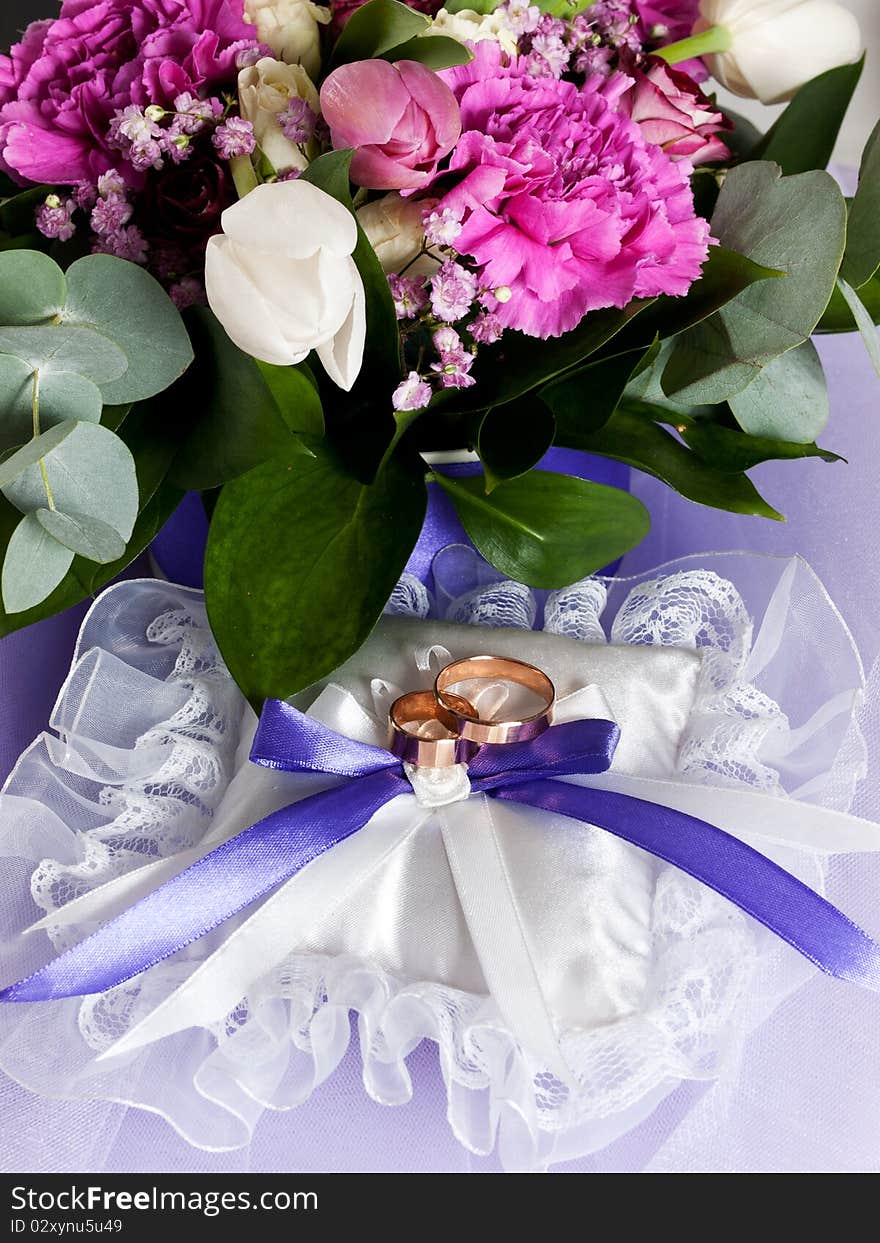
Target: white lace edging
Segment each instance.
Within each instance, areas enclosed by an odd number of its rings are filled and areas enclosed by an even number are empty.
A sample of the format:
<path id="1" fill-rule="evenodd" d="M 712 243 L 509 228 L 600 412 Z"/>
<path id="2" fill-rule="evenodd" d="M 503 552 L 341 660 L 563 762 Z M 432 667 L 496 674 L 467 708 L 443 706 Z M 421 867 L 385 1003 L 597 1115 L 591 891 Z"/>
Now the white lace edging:
<path id="1" fill-rule="evenodd" d="M 411 1099 L 406 1057 L 423 1038 L 436 1041 L 447 1089 L 449 1121 L 461 1142 L 478 1154 L 499 1145 L 509 1168 L 532 1168 L 606 1143 L 640 1119 L 648 1103 L 679 1080 L 711 1077 L 744 1033 L 735 1020 L 746 988 L 757 985 L 770 1008 L 809 974 L 809 969 L 729 904 L 674 869 L 659 867 L 654 892 L 654 968 L 642 1011 L 603 1028 L 561 1032 L 561 1045 L 580 1089 L 572 1093 L 528 1057 L 507 1032 L 491 999 L 429 982 L 407 982 L 362 960 L 297 953 L 259 980 L 225 1022 L 172 1037 L 120 1064 L 93 1060 L 182 981 L 217 940 L 194 947 L 127 985 L 83 1000 L 4 1008 L 0 1067 L 25 1086 L 51 1096 L 117 1100 L 161 1113 L 188 1141 L 208 1150 L 246 1145 L 263 1110 L 293 1108 L 331 1074 L 349 1046 L 351 1009 L 358 1012 L 365 1087 L 375 1100 L 392 1105 Z M 33 922 L 35 905 L 47 914 L 109 878 L 200 842 L 235 767 L 243 703 L 216 653 L 199 593 L 154 582 L 122 583 L 100 597 L 84 624 L 75 664 L 52 719 L 62 741 L 45 734 L 23 756 L 0 798 L 7 895 L 3 916 L 6 935 Z M 832 607 L 804 563 L 758 559 L 768 568 L 748 605 L 726 576 L 733 559 L 720 557 L 717 569 L 682 564 L 632 582 L 588 580 L 542 600 L 494 577 L 453 593 L 439 568 L 435 598 L 404 582 L 390 611 L 527 627 L 543 612 L 544 628 L 589 642 L 607 642 L 603 615 L 611 615 L 609 641 L 698 648 L 704 655 L 699 693 L 679 758 L 679 777 L 808 794 L 830 805 L 844 805 L 859 774 L 860 746 L 847 713 L 812 710 L 794 727 L 762 682 L 779 694 L 802 682 L 803 669 L 785 668 L 786 601 L 816 609 L 815 658 L 839 642 L 836 694 L 857 697 L 862 670 L 840 618 L 829 632 Z M 4 976 L 18 978 L 46 959 L 35 936 L 6 942 Z M 790 853 L 779 860 L 820 889 L 823 881 L 816 861 Z M 56 949 L 92 931 L 82 924 L 49 932 Z M 28 902 L 22 863 L 40 850 Z M 49 1023 L 58 1037 L 45 1047 Z"/>

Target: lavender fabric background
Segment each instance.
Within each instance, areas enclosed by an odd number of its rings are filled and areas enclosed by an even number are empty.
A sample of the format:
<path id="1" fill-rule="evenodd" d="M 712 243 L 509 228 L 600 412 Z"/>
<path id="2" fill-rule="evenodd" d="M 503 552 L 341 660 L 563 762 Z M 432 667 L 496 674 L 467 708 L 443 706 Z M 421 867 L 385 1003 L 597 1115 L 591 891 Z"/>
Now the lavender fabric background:
<path id="1" fill-rule="evenodd" d="M 8 1172 L 187 1171 L 195 1172 L 296 1171 L 496 1171 L 497 1160 L 474 1158 L 456 1143 L 445 1120 L 445 1094 L 433 1046 L 423 1044 L 409 1059 L 415 1093 L 411 1105 L 393 1110 L 375 1104 L 364 1093 L 355 1043 L 336 1075 L 296 1112 L 265 1116 L 250 1150 L 213 1155 L 188 1148 L 161 1119 L 112 1105 L 45 1101 L 0 1081 L 0 1113 L 5 1121 L 0 1168 Z M 786 525 L 698 509 L 642 475 L 633 480 L 633 490 L 649 505 L 655 526 L 649 539 L 629 557 L 623 571 L 633 573 L 682 554 L 734 549 L 803 554 L 820 575 L 853 630 L 869 668 L 880 647 L 877 578 L 877 464 L 880 460 L 880 386 L 857 339 L 850 337 L 819 341 L 832 395 L 832 421 L 822 443 L 849 459 L 848 467 L 814 461 L 763 466 L 753 473 L 759 488 L 789 517 Z M 839 995 L 833 982 L 817 980 L 789 1001 L 755 1038 L 751 1080 L 736 1087 L 748 1096 L 747 1106 L 766 1129 L 804 1116 L 818 1135 L 843 1107 L 837 1093 L 823 1085 L 832 1078 L 827 1041 L 821 1040 L 822 1016 Z M 0 771 L 4 777 L 17 754 L 41 730 L 67 667 L 82 608 L 0 642 Z M 555 1168 L 570 1172 L 702 1169 L 689 1142 L 689 1109 L 712 1091 L 705 1083 L 682 1086 L 636 1131 L 590 1159 Z M 878 1169 L 880 1120 L 871 1133 L 855 1129 L 834 1157 L 837 1170 Z M 1 0 L 0 45 L 6 44 L 28 19 L 56 11 L 50 0 Z M 876 1010 L 867 996 L 848 996 L 853 1022 L 835 1057 L 845 1060 L 856 1031 L 877 1045 Z M 768 1167 L 740 1136 L 731 1133 L 725 1150 L 714 1154 L 712 1167 L 732 1171 Z M 799 1057 L 789 1076 L 760 1075 L 760 1067 L 797 1038 Z M 874 894 L 865 886 L 865 908 L 851 913 L 873 932 L 880 932 Z M 798 1158 L 793 1166 L 779 1160 L 772 1168 L 812 1169 L 808 1143 L 798 1127 Z M 876 113 L 876 76 L 863 91 L 860 124 Z M 876 1088 L 855 1084 L 852 1099 Z M 82 1155 L 85 1135 L 91 1157 L 85 1166 Z M 868 21 L 880 24 L 880 12 L 866 14 Z M 849 1 L 864 16 L 862 0 Z"/>

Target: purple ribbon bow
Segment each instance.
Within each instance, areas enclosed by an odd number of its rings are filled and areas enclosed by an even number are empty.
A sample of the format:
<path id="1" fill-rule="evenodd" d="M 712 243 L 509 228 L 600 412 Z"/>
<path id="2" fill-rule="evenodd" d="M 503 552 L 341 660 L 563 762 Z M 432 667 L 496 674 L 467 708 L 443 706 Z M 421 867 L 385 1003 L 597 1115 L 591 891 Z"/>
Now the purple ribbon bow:
<path id="1" fill-rule="evenodd" d="M 271 700 L 265 704 L 251 754 L 252 762 L 277 770 L 339 776 L 348 780 L 276 811 L 211 852 L 32 975 L 0 992 L 0 1002 L 40 1001 L 102 992 L 134 977 L 201 938 L 284 883 L 324 853 L 365 826 L 387 802 L 412 790 L 399 759 L 387 750 L 347 739 L 281 701 Z M 832 976 L 880 992 L 880 946 L 825 899 L 750 846 L 714 826 L 681 812 L 623 794 L 571 784 L 558 778 L 599 773 L 609 769 L 620 733 L 615 723 L 593 719 L 554 726 L 529 743 L 483 746 L 468 766 L 472 791 L 556 813 L 603 829 L 677 867 L 732 901 Z"/>

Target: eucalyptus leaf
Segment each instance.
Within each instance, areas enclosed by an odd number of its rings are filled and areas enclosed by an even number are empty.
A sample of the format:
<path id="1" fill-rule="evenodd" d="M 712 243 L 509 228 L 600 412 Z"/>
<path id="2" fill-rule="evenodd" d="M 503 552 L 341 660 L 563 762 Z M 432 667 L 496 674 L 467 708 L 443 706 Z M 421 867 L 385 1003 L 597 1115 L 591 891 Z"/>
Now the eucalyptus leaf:
<path id="1" fill-rule="evenodd" d="M 880 339 L 871 314 L 862 302 L 858 293 L 844 280 L 840 279 L 838 283 L 838 287 L 849 308 L 860 333 L 870 359 L 876 372 L 880 377 Z"/>
<path id="2" fill-rule="evenodd" d="M 0 468 L 0 489 L 5 489 L 13 485 L 16 480 L 25 473 L 36 468 L 41 461 L 54 451 L 77 430 L 78 424 L 72 420 L 61 423 L 33 438 L 14 453 L 5 458 Z"/>
<path id="3" fill-rule="evenodd" d="M 126 355 L 113 340 L 97 331 L 78 326 L 0 327 L 0 353 L 15 356 L 41 372 L 77 373 L 99 385 L 106 394 L 108 384 L 122 376 L 129 366 Z"/>
<path id="4" fill-rule="evenodd" d="M 604 427 L 591 434 L 580 434 L 575 427 L 558 427 L 557 443 L 614 459 L 654 476 L 689 500 L 714 508 L 780 520 L 782 516 L 761 497 L 746 474 L 714 470 L 672 435 L 638 410 L 630 408 L 624 400 Z"/>
<path id="5" fill-rule="evenodd" d="M 849 208 L 846 248 L 840 275 L 853 288 L 860 288 L 874 276 L 880 267 L 880 152 L 880 122 L 877 123 L 866 145 L 861 162 L 858 189 Z"/>
<path id="6" fill-rule="evenodd" d="M 859 61 L 831 69 L 803 85 L 752 153 L 751 158 L 772 161 L 779 165 L 787 176 L 826 167 L 831 156 L 848 107 L 864 67 L 864 55 Z"/>
<path id="7" fill-rule="evenodd" d="M 335 66 L 344 63 L 380 57 L 385 53 L 416 36 L 428 27 L 430 19 L 396 0 L 371 0 L 351 15 L 334 47 L 330 65 Z"/>
<path id="8" fill-rule="evenodd" d="M 729 397 L 729 406 L 740 426 L 751 435 L 804 444 L 811 443 L 827 424 L 830 413 L 830 401 L 820 358 L 812 341 L 808 340 L 797 347 L 781 355 L 765 366 L 745 389 Z"/>
<path id="9" fill-rule="evenodd" d="M 36 515 L 32 513 L 23 517 L 15 528 L 6 547 L 2 570 L 2 598 L 5 611 L 10 614 L 22 613 L 38 605 L 50 596 L 67 574 L 75 554 L 56 540 L 40 523 Z"/>
<path id="10" fill-rule="evenodd" d="M 484 468 L 487 493 L 491 491 L 502 481 L 523 475 L 538 463 L 552 446 L 555 430 L 555 420 L 550 408 L 533 393 L 505 405 L 491 408 L 483 417 L 478 430 L 477 449 Z"/>
<path id="11" fill-rule="evenodd" d="M 182 425 L 191 424 L 178 450 L 170 478 L 184 489 L 203 490 L 219 486 L 283 451 L 307 452 L 289 431 L 257 361 L 234 345 L 209 308 L 192 308 L 186 316 L 196 353 L 196 362 L 176 386 L 161 398 L 178 406 Z M 302 400 L 318 400 L 307 380 L 297 374 Z"/>
<path id="12" fill-rule="evenodd" d="M 22 249 L 6 251 L 0 255 L 0 325 L 8 326 L 44 323 L 60 314 L 65 304 L 67 289 L 64 273 L 52 259 L 38 251 Z"/>
<path id="13" fill-rule="evenodd" d="M 557 588 L 571 584 L 612 562 L 640 542 L 648 532 L 651 523 L 646 509 L 635 497 L 618 489 L 547 471 L 532 471 L 527 475 L 498 484 L 488 496 L 482 476 L 457 479 L 436 475 L 435 480 L 452 499 L 461 522 L 480 553 L 505 575 L 537 588 Z"/>
<path id="14" fill-rule="evenodd" d="M 63 373 L 45 372 L 40 375 L 38 391 L 40 425 L 44 430 L 68 419 L 99 422 L 102 414 L 101 392 L 94 383 L 75 373 Z M 33 370 L 27 363 L 10 355 L 0 355 L 0 452 L 14 445 L 20 445 L 33 436 Z"/>
<path id="15" fill-rule="evenodd" d="M 92 516 L 83 514 L 66 513 L 56 510 L 40 508 L 35 513 L 40 525 L 56 540 L 74 553 L 98 563 L 105 564 L 116 560 L 125 552 L 125 541 L 111 526 Z"/>
<path id="16" fill-rule="evenodd" d="M 127 542 L 131 534 L 138 510 L 138 489 L 135 465 L 131 452 L 119 436 L 99 424 L 72 421 L 60 424 L 43 434 L 0 466 L 0 484 L 6 497 L 24 514 L 48 506 L 69 515 L 82 515 L 96 518 L 108 524 Z M 39 464 L 29 465 L 22 473 L 16 461 L 22 454 L 39 457 Z"/>
<path id="17" fill-rule="evenodd" d="M 282 455 L 224 486 L 211 521 L 205 568 L 206 597 L 212 627 L 227 666 L 253 705 L 258 708 L 265 697 L 285 698 L 324 677 L 355 652 L 371 632 L 397 582 L 421 530 L 427 501 L 422 471 L 393 457 L 368 487 L 347 473 L 326 442 L 314 442 L 312 459 Z"/>
<path id="18" fill-rule="evenodd" d="M 758 282 L 699 324 L 680 335 L 663 375 L 663 388 L 669 396 L 686 403 L 718 403 L 743 390 L 769 361 L 809 338 L 828 303 L 843 252 L 846 222 L 845 202 L 834 179 L 820 170 L 782 179 L 778 167 L 758 161 L 733 168 L 726 178 L 712 222 L 713 233 L 728 247 L 741 252 L 762 265 L 786 271 L 785 278 Z"/>
<path id="19" fill-rule="evenodd" d="M 180 315 L 171 300 L 156 280 L 138 265 L 106 255 L 89 255 L 72 264 L 67 271 L 68 295 L 62 319 L 65 325 L 92 329 L 116 343 L 126 360 L 125 371 L 100 382 L 106 404 L 119 404 L 146 399 L 166 389 L 186 370 L 193 358 L 193 351 Z"/>
<path id="20" fill-rule="evenodd" d="M 435 71 L 466 64 L 473 60 L 473 53 L 462 43 L 451 37 L 439 35 L 426 35 L 415 37 L 392 48 L 383 54 L 382 58 L 392 62 L 403 60 L 416 61 Z"/>

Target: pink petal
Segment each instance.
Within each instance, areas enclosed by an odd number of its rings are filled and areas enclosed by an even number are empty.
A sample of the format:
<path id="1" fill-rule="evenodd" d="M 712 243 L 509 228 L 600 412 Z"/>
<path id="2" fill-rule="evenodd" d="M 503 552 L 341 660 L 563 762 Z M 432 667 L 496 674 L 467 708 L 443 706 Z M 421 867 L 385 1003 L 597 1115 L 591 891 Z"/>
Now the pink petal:
<path id="1" fill-rule="evenodd" d="M 453 148 L 461 133 L 461 119 L 459 106 L 452 92 L 439 76 L 420 63 L 403 60 L 398 62 L 395 67 L 399 71 L 401 79 L 412 97 L 425 111 L 431 120 L 440 152 L 444 155 Z"/>
<path id="2" fill-rule="evenodd" d="M 412 98 L 395 66 L 383 60 L 367 60 L 342 66 L 331 73 L 322 86 L 320 96 L 321 111 L 330 129 L 334 146 L 338 148 L 350 146 L 359 147 L 387 142 L 392 135 Z"/>

